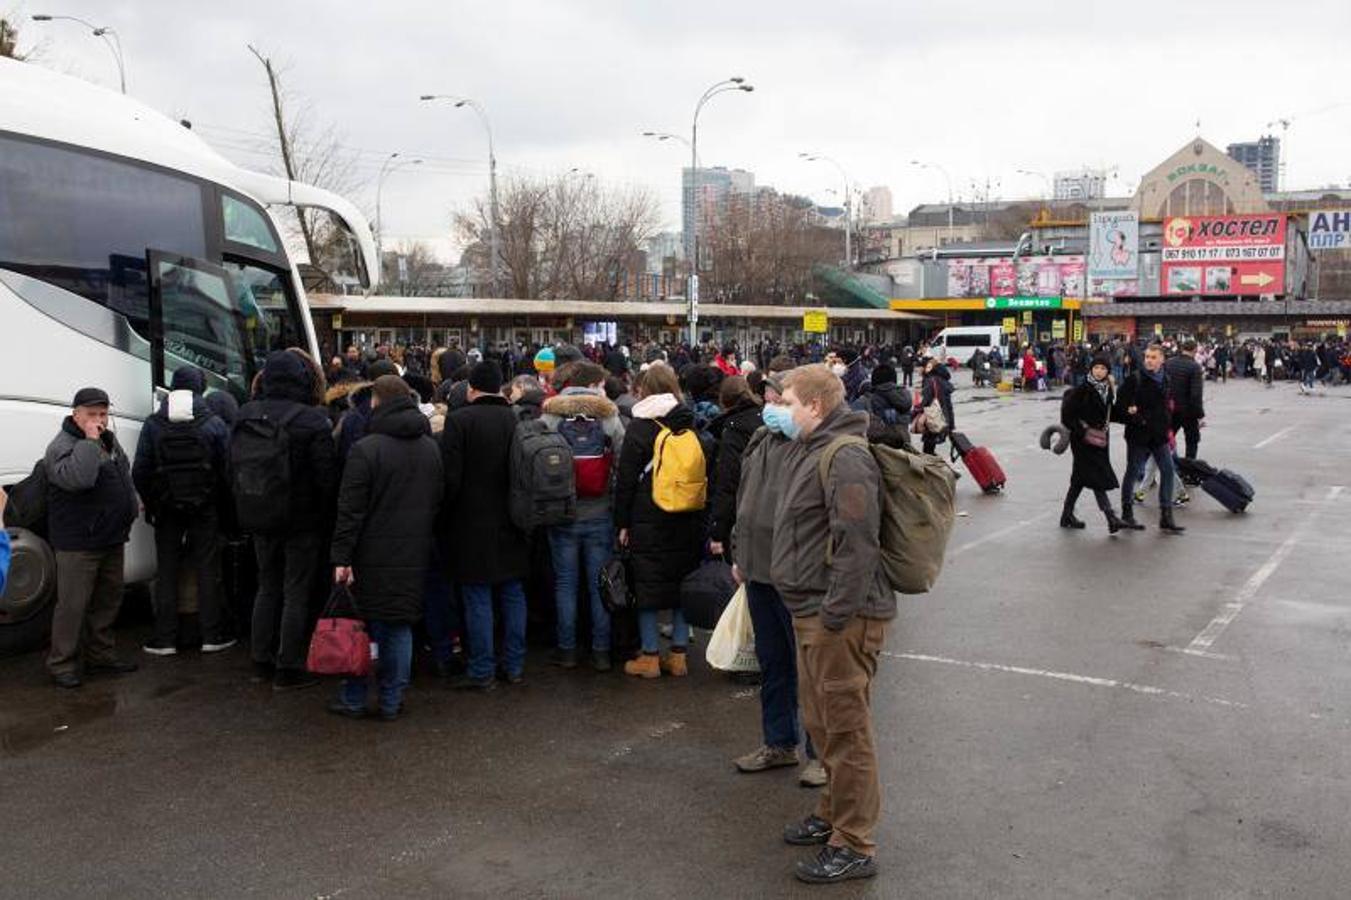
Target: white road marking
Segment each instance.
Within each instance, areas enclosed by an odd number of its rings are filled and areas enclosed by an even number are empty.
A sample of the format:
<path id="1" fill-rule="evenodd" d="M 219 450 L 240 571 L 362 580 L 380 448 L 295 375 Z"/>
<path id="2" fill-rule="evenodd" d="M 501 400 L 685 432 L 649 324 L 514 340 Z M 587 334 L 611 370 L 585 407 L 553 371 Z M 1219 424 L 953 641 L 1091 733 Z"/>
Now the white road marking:
<path id="1" fill-rule="evenodd" d="M 1297 426 L 1291 425 L 1271 435 L 1253 446 L 1253 450 L 1259 450 L 1289 434 Z"/>
<path id="2" fill-rule="evenodd" d="M 1283 541 L 1266 561 L 1241 587 L 1233 599 L 1224 604 L 1221 611 L 1182 651 L 1196 655 L 1206 655 L 1202 651 L 1208 651 L 1215 641 L 1233 621 L 1286 559 L 1309 529 L 1317 514 L 1315 511 L 1306 519 Z M 1341 484 L 1330 487 L 1324 499 L 1325 504 L 1334 501 L 1344 488 Z"/>
<path id="3" fill-rule="evenodd" d="M 1016 532 L 1034 523 L 1056 514 L 1058 510 L 1049 510 L 1042 513 L 993 532 L 982 537 L 962 545 L 948 552 L 946 557 L 950 559 L 974 548 L 999 539 Z"/>
<path id="4" fill-rule="evenodd" d="M 1147 696 L 1181 700 L 1192 702 L 1198 700 L 1230 708 L 1247 709 L 1247 704 L 1222 698 L 1195 695 L 1164 689 L 1159 687 L 1094 676 L 1081 675 L 1050 670 L 983 662 L 961 660 L 931 655 L 882 651 L 880 655 L 911 661 L 936 663 L 992 672 L 1030 676 L 1095 687 L 1118 689 Z"/>

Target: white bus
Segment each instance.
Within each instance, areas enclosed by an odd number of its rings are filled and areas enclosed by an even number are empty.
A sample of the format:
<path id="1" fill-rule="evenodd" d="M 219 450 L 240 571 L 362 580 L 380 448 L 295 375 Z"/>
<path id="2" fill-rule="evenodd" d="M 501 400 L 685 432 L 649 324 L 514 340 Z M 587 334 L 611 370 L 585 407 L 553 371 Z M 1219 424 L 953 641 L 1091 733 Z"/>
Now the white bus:
<path id="1" fill-rule="evenodd" d="M 365 287 L 373 287 L 379 271 L 371 229 L 353 204 L 324 190 L 241 169 L 215 152 L 192 131 L 131 98 L 34 65 L 0 59 L 0 420 L 0 485 L 10 486 L 29 474 L 60 427 L 76 389 L 90 384 L 105 389 L 113 401 L 111 421 L 124 450 L 133 455 L 143 420 L 152 413 L 175 368 L 189 361 L 206 372 L 210 389 L 228 391 L 242 402 L 265 354 L 293 345 L 318 351 L 298 269 L 289 257 L 269 205 L 325 208 L 349 231 L 357 250 L 354 264 Z M 53 556 L 39 537 L 18 533 L 9 584 L 0 602 L 0 655 L 40 644 L 49 627 L 54 585 Z M 152 534 L 142 521 L 134 529 L 125 570 L 129 583 L 152 578 L 155 564 Z"/>
<path id="2" fill-rule="evenodd" d="M 987 355 L 995 348 L 1000 348 L 1001 353 L 1007 360 L 1007 344 L 1008 336 L 1004 334 L 1001 326 L 955 326 L 942 329 L 931 341 L 931 354 L 941 360 L 955 359 L 960 365 L 968 365 L 976 350 L 983 350 Z"/>

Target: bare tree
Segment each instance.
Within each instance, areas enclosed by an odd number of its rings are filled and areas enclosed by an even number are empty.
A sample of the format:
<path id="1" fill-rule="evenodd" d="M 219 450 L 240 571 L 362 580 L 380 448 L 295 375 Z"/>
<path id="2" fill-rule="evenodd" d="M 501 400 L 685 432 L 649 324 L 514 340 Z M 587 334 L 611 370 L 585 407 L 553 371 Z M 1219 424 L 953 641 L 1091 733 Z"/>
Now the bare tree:
<path id="1" fill-rule="evenodd" d="M 343 147 L 340 134 L 334 126 L 318 126 L 313 121 L 308 107 L 286 92 L 281 81 L 282 70 L 253 46 L 248 47 L 266 71 L 270 91 L 272 120 L 277 136 L 275 146 L 279 156 L 282 173 L 290 180 L 321 187 L 339 194 L 347 194 L 359 187 L 360 181 L 356 174 L 356 155 Z M 302 208 L 293 210 L 292 221 L 305 247 L 310 264 L 331 280 L 333 275 L 349 267 L 353 253 L 345 231 L 326 211 Z"/>
<path id="2" fill-rule="evenodd" d="M 15 23 L 19 16 L 12 13 L 0 16 L 0 58 L 7 58 L 19 61 L 23 61 L 29 58 L 33 52 L 31 48 L 27 50 L 21 50 L 19 44 L 20 36 L 18 27 Z"/>
<path id="3" fill-rule="evenodd" d="M 843 235 L 839 230 L 823 227 L 815 221 L 813 204 L 806 198 L 782 195 L 766 190 L 751 196 L 733 196 L 723 207 L 709 211 L 705 230 L 710 268 L 703 277 L 704 293 L 713 301 L 782 305 L 804 302 L 817 286 L 816 267 L 836 264 L 843 254 Z"/>
<path id="4" fill-rule="evenodd" d="M 506 179 L 499 187 L 500 263 L 510 295 L 519 298 L 616 299 L 634 254 L 655 231 L 659 220 L 657 200 L 644 189 L 608 189 L 592 177 L 572 174 L 547 178 L 523 177 Z M 468 210 L 455 215 L 455 235 L 467 245 L 462 261 L 485 273 L 489 269 L 490 204 L 481 197 Z"/>
<path id="5" fill-rule="evenodd" d="M 444 274 L 445 268 L 436 258 L 432 249 L 426 242 L 405 240 L 400 242 L 395 252 L 385 252 L 383 263 L 382 285 L 386 285 L 385 293 L 409 296 L 427 296 L 441 293 L 438 283 Z"/>

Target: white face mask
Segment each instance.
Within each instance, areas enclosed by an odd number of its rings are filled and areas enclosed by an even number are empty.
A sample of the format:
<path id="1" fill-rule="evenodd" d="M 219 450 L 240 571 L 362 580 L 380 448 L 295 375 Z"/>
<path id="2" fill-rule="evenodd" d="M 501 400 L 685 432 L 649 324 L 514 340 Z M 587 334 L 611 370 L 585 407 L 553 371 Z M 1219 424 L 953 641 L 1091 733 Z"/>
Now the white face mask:
<path id="1" fill-rule="evenodd" d="M 847 372 L 847 366 L 842 363 L 835 363 L 831 368 L 831 370 L 836 376 L 841 377 Z"/>

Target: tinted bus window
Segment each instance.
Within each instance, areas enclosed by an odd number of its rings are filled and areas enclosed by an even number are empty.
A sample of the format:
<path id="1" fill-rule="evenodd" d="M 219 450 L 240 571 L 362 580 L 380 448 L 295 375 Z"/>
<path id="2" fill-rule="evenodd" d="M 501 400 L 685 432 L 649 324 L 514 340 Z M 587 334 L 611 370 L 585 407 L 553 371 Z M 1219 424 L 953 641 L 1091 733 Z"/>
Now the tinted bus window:
<path id="1" fill-rule="evenodd" d="M 0 267 L 43 280 L 122 313 L 143 336 L 147 336 L 148 296 L 145 253 L 152 248 L 204 259 L 206 244 L 202 187 L 192 180 L 93 153 L 0 135 Z"/>

